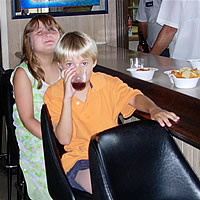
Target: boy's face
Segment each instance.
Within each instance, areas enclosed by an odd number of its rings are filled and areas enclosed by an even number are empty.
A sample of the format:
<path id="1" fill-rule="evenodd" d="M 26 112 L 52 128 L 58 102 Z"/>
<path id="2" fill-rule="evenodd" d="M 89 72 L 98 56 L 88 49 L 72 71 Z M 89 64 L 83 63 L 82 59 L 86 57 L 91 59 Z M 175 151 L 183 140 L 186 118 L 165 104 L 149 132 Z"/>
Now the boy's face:
<path id="1" fill-rule="evenodd" d="M 95 60 L 94 62 L 93 59 L 91 57 L 87 58 L 83 58 L 82 56 L 76 56 L 78 57 L 74 57 L 66 60 L 62 62 L 61 63 L 62 69 L 65 69 L 71 67 L 75 67 L 73 66 L 78 67 L 85 68 L 85 69 L 87 76 L 86 81 L 87 83 L 90 79 L 93 69 L 96 65 L 97 61 Z"/>

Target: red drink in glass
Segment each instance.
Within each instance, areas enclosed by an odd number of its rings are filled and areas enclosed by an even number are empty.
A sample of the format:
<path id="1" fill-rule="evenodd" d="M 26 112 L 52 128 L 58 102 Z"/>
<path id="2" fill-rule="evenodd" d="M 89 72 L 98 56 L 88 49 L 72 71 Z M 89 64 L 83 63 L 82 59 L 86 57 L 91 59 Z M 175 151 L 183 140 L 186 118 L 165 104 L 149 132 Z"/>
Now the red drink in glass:
<path id="1" fill-rule="evenodd" d="M 72 82 L 72 85 L 75 90 L 79 91 L 83 90 L 86 86 L 86 83 L 84 82 Z"/>

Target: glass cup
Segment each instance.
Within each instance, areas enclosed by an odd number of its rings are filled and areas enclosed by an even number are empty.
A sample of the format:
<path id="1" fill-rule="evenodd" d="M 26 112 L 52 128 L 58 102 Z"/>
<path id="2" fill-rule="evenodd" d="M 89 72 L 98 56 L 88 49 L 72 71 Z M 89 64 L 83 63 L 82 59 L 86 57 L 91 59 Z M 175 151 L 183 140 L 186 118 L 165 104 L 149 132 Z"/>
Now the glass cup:
<path id="1" fill-rule="evenodd" d="M 79 91 L 83 90 L 86 86 L 86 68 L 82 67 L 81 68 L 80 66 L 76 68 L 76 73 L 72 79 L 72 86 L 75 90 Z"/>
<path id="2" fill-rule="evenodd" d="M 135 57 L 137 58 L 131 58 L 130 61 L 130 67 L 133 68 L 143 68 L 144 66 L 144 59 L 143 58 L 139 58 Z"/>

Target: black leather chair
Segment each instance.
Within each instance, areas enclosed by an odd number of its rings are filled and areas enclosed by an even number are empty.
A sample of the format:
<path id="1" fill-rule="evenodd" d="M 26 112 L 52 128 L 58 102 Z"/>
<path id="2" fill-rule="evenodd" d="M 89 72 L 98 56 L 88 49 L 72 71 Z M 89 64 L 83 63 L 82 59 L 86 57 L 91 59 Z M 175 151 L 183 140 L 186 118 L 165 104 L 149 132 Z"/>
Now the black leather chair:
<path id="1" fill-rule="evenodd" d="M 60 154 L 59 149 L 57 146 L 57 141 L 52 128 L 51 121 L 46 105 L 44 104 L 42 108 L 41 115 L 41 121 L 42 133 L 43 143 L 45 162 L 46 167 L 47 183 L 49 192 L 51 196 L 54 200 L 63 200 L 61 199 L 72 200 L 76 199 L 79 200 L 88 200 L 92 199 L 92 195 L 86 192 L 81 191 L 71 187 L 65 174 L 60 160 Z"/>
<path id="2" fill-rule="evenodd" d="M 2 152 L 2 143 L 3 131 L 2 127 L 3 129 L 3 115 L 4 117 L 3 108 L 3 99 L 4 98 L 0 98 L 0 157 L 5 157 L 6 155 L 6 153 Z M 3 95 L 3 80 L 4 68 L 3 70 L 2 66 L 0 66 L 0 96 L 2 97 Z"/>
<path id="3" fill-rule="evenodd" d="M 2 86 L 1 93 L 1 111 L 5 117 L 7 132 L 7 143 L 6 164 L 7 174 L 8 194 L 8 200 L 11 200 L 12 186 L 12 180 L 13 174 L 17 174 L 17 182 L 15 186 L 16 186 L 17 192 L 17 199 L 29 199 L 28 195 L 27 194 L 26 185 L 24 179 L 23 174 L 19 165 L 19 149 L 16 138 L 15 133 L 15 127 L 13 124 L 13 116 L 12 118 L 13 110 L 14 99 L 13 96 L 13 89 L 11 84 L 10 83 L 10 76 L 13 70 L 11 69 L 7 69 L 9 70 L 4 70 L 1 76 L 1 88 Z"/>
<path id="4" fill-rule="evenodd" d="M 89 151 L 89 157 L 93 194 L 94 200 L 178 200 L 200 200 L 200 182 L 199 180 L 187 162 L 166 128 L 162 128 L 157 122 L 149 120 L 142 120 L 129 123 L 104 131 L 92 137 L 90 142 Z"/>

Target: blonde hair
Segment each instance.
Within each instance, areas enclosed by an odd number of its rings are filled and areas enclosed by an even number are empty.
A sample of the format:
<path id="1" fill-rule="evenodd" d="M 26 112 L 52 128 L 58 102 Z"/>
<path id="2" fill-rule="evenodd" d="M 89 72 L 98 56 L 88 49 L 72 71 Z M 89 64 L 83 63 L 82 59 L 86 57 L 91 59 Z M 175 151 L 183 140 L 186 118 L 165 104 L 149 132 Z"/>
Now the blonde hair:
<path id="1" fill-rule="evenodd" d="M 22 61 L 25 61 L 28 66 L 29 71 L 38 82 L 38 85 L 37 87 L 39 90 L 42 86 L 42 80 L 44 80 L 44 71 L 41 69 L 40 64 L 37 58 L 32 49 L 32 45 L 31 41 L 30 34 L 31 33 L 39 28 L 39 22 L 41 22 L 46 28 L 50 30 L 56 27 L 61 35 L 63 34 L 63 31 L 52 16 L 44 14 L 40 15 L 38 15 L 34 17 L 29 21 L 24 30 L 23 39 L 23 57 Z"/>
<path id="2" fill-rule="evenodd" d="M 55 51 L 54 58 L 56 61 L 61 62 L 65 60 L 70 59 L 74 57 L 80 56 L 84 58 L 87 58 L 92 57 L 94 63 L 96 61 L 98 52 L 97 47 L 95 41 L 91 38 L 85 33 L 76 31 L 73 32 L 70 32 L 66 33 L 62 36 L 57 44 Z"/>

